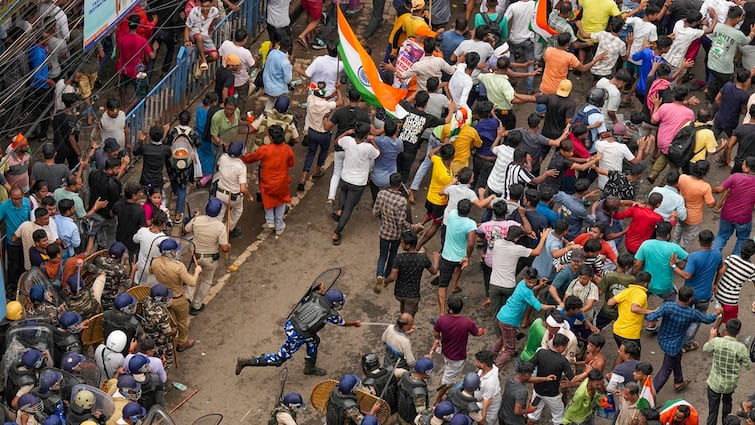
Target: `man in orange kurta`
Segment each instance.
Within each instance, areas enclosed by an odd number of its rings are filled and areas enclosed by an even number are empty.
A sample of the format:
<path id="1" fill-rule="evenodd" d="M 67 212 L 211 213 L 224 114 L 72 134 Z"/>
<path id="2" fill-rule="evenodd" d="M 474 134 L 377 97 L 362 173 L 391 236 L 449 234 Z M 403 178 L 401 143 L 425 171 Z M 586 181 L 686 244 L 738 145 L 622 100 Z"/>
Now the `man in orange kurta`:
<path id="1" fill-rule="evenodd" d="M 265 222 L 262 229 L 274 229 L 276 235 L 281 235 L 284 231 L 286 226 L 283 220 L 287 203 L 291 201 L 290 187 L 291 181 L 288 169 L 294 166 L 294 154 L 292 148 L 285 143 L 285 134 L 283 128 L 279 125 L 271 125 L 267 131 L 271 144 L 260 146 L 255 152 L 242 156 L 243 163 L 261 162 L 260 171 L 260 189 L 263 206 L 265 210 Z"/>

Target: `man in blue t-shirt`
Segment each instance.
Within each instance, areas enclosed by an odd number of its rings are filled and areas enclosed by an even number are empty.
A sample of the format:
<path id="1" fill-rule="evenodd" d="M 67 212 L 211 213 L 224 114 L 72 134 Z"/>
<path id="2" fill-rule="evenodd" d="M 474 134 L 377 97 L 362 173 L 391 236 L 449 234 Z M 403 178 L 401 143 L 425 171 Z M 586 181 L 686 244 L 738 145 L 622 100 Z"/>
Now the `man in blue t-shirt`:
<path id="1" fill-rule="evenodd" d="M 452 292 L 459 292 L 458 285 L 461 270 L 469 264 L 474 247 L 477 227 L 476 222 L 468 217 L 471 211 L 472 203 L 467 199 L 463 199 L 458 202 L 456 210 L 450 212 L 447 219 L 445 235 L 439 266 L 438 297 L 440 316 L 444 315 L 446 303 L 446 288 L 451 284 Z"/>
<path id="2" fill-rule="evenodd" d="M 8 262 L 7 287 L 8 293 L 12 294 L 15 293 L 18 280 L 24 271 L 24 253 L 21 243 L 12 242 L 12 238 L 19 226 L 26 221 L 28 221 L 31 213 L 31 207 L 29 199 L 25 197 L 21 189 L 13 187 L 10 191 L 10 199 L 5 200 L 0 206 L 0 220 L 5 224 Z"/>
<path id="3" fill-rule="evenodd" d="M 722 271 L 723 264 L 721 251 L 712 249 L 714 234 L 709 230 L 702 230 L 698 237 L 700 250 L 692 253 L 687 257 L 686 266 L 682 267 L 677 265 L 678 259 L 673 255 L 670 261 L 673 271 L 685 279 L 685 285 L 694 289 L 694 298 L 689 305 L 706 315 L 712 296 L 712 287 L 718 276 Z M 699 348 L 699 343 L 693 340 L 700 326 L 700 322 L 695 322 L 686 330 L 684 350 L 689 351 Z"/>

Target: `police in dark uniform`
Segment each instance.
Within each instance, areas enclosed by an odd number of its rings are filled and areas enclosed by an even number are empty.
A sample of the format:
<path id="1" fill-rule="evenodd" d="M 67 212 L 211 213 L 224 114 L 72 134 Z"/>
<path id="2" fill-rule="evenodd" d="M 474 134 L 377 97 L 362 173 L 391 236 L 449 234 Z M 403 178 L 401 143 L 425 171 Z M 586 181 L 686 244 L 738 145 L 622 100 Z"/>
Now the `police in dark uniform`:
<path id="1" fill-rule="evenodd" d="M 329 425 L 359 425 L 363 424 L 364 415 L 360 408 L 359 402 L 355 393 L 361 386 L 361 380 L 355 375 L 351 374 L 347 374 L 342 377 L 337 386 L 333 389 L 329 395 L 326 412 L 326 423 Z M 380 408 L 377 402 L 369 414 L 372 415 Z"/>
<path id="2" fill-rule="evenodd" d="M 31 391 L 32 388 L 37 384 L 39 371 L 43 367 L 45 360 L 44 355 L 39 351 L 35 349 L 27 349 L 21 356 L 8 370 L 6 381 L 4 388 L 4 394 L 7 404 L 14 408 L 18 408 L 16 404 L 20 396 Z"/>
<path id="3" fill-rule="evenodd" d="M 474 392 L 480 388 L 480 379 L 476 372 L 467 372 L 460 387 L 455 386 L 450 389 L 447 395 L 447 400 L 452 402 L 454 406 L 459 413 L 467 415 L 477 422 L 482 421 L 481 412 L 481 407 L 474 396 Z"/>
<path id="4" fill-rule="evenodd" d="M 58 308 L 51 303 L 52 297 L 44 285 L 40 284 L 32 287 L 29 292 L 29 300 L 32 304 L 26 307 L 26 318 L 40 318 L 49 320 L 52 325 L 57 326 L 60 312 Z"/>
<path id="5" fill-rule="evenodd" d="M 279 366 L 292 357 L 294 353 L 300 349 L 302 345 L 306 345 L 307 351 L 305 359 L 304 374 L 309 375 L 325 376 L 326 370 L 316 367 L 317 350 L 320 340 L 317 334 L 328 322 L 339 326 L 361 326 L 361 321 L 348 322 L 341 317 L 338 310 L 342 309 L 345 303 L 344 293 L 337 289 L 330 289 L 325 294 L 325 283 L 317 283 L 301 301 L 283 327 L 287 338 L 277 353 L 265 354 L 259 357 L 243 358 L 238 358 L 235 371 L 236 375 L 240 374 L 244 367 L 251 366 Z"/>
<path id="6" fill-rule="evenodd" d="M 55 349 L 54 360 L 55 364 L 59 364 L 64 355 L 69 352 L 78 353 L 82 353 L 82 345 L 80 335 L 83 328 L 83 321 L 81 316 L 77 313 L 70 311 L 66 311 L 60 317 L 58 328 L 55 329 L 54 340 Z"/>
<path id="7" fill-rule="evenodd" d="M 122 352 L 124 356 L 128 354 L 131 342 L 136 339 L 141 340 L 145 336 L 140 322 L 135 315 L 137 304 L 136 298 L 127 293 L 122 293 L 115 298 L 113 309 L 106 311 L 103 316 L 104 337 L 106 341 L 111 332 L 117 330 L 121 330 L 127 335 L 127 343 Z"/>
<path id="8" fill-rule="evenodd" d="M 128 362 L 128 369 L 136 381 L 141 387 L 141 395 L 138 401 L 144 408 L 149 409 L 155 405 L 166 406 L 165 395 L 165 388 L 158 375 L 149 371 L 149 359 L 145 356 L 141 354 L 135 354 Z"/>
<path id="9" fill-rule="evenodd" d="M 301 394 L 294 392 L 292 392 L 285 395 L 278 405 L 274 409 L 271 413 L 271 417 L 269 421 L 269 425 L 289 425 L 293 422 L 296 423 L 297 410 L 305 405 Z"/>
<path id="10" fill-rule="evenodd" d="M 31 392 L 42 401 L 44 413 L 48 416 L 57 414 L 62 416 L 65 409 L 62 398 L 62 389 L 64 378 L 61 372 L 51 369 L 46 369 L 40 375 L 38 384 Z"/>
<path id="11" fill-rule="evenodd" d="M 397 382 L 394 376 L 392 367 L 388 365 L 381 367 L 378 357 L 375 353 L 369 353 L 362 356 L 362 370 L 365 375 L 364 385 L 366 390 L 370 392 L 377 397 L 381 398 L 388 403 L 392 413 L 395 413 L 397 409 Z"/>
<path id="12" fill-rule="evenodd" d="M 418 423 L 420 425 L 449 425 L 452 418 L 457 412 L 454 406 L 450 401 L 445 400 L 440 402 L 432 409 L 428 409 L 421 413 Z"/>
<path id="13" fill-rule="evenodd" d="M 418 360 L 415 364 L 413 373 L 402 369 L 397 369 L 396 374 L 400 374 L 400 379 L 398 385 L 398 405 L 399 423 L 402 425 L 410 425 L 414 424 L 417 415 L 426 410 L 429 406 L 429 401 L 427 384 L 428 374 L 434 367 L 432 360 L 424 357 Z"/>

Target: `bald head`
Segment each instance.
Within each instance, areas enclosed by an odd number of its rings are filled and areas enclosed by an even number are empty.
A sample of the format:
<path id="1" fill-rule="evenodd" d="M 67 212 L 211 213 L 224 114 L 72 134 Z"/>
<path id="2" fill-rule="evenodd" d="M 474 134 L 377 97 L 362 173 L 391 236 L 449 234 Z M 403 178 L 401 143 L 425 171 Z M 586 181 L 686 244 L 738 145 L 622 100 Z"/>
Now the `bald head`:
<path id="1" fill-rule="evenodd" d="M 406 332 L 412 329 L 414 325 L 414 318 L 411 314 L 407 313 L 402 313 L 399 317 L 396 324 L 399 329 Z"/>
<path id="2" fill-rule="evenodd" d="M 620 200 L 618 197 L 614 196 L 610 196 L 606 198 L 604 202 L 604 206 L 605 210 L 610 211 L 612 212 L 617 210 L 620 206 Z"/>

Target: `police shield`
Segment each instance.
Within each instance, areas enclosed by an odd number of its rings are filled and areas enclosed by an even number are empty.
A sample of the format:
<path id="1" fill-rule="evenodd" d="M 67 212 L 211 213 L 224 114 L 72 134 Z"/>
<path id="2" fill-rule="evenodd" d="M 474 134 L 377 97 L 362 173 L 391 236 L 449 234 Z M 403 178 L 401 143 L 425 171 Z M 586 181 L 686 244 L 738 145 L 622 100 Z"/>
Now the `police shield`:
<path id="1" fill-rule="evenodd" d="M 70 397 L 70 402 L 73 406 L 76 395 L 83 390 L 89 390 L 95 395 L 95 405 L 93 410 L 102 412 L 103 417 L 107 420 L 113 415 L 115 409 L 113 400 L 111 396 L 99 389 L 89 385 L 83 384 L 78 384 L 73 387 Z"/>
<path id="2" fill-rule="evenodd" d="M 199 190 L 193 190 L 186 196 L 185 211 L 189 211 L 192 217 L 198 214 L 204 214 L 205 207 L 209 199 L 210 195 L 209 191 L 205 189 Z"/>
<path id="3" fill-rule="evenodd" d="M 164 409 L 164 408 L 158 405 L 154 405 L 149 411 L 142 424 L 143 425 L 175 425 L 175 423 L 170 416 Z"/>
<path id="4" fill-rule="evenodd" d="M 341 274 L 341 268 L 332 268 L 320 274 L 313 282 L 310 288 L 317 288 L 321 283 L 325 285 L 326 290 L 331 288 L 339 278 Z"/>
<path id="5" fill-rule="evenodd" d="M 59 290 L 60 286 L 60 282 L 56 282 L 57 286 L 37 267 L 33 267 L 28 271 L 24 273 L 19 277 L 17 298 L 22 304 L 26 305 L 26 301 L 28 301 L 29 294 L 32 287 L 37 285 L 41 285 L 45 286 L 46 290 L 52 297 L 52 304 L 56 306 L 60 306 L 61 300 Z"/>
<path id="6" fill-rule="evenodd" d="M 6 346 L 2 361 L 2 365 L 0 381 L 4 382 L 9 368 L 18 360 L 25 351 L 32 348 L 46 354 L 46 361 L 49 366 L 52 366 L 52 360 L 53 340 L 54 330 L 51 324 L 41 320 L 26 320 L 14 324 L 9 327 L 6 336 Z"/>
<path id="7" fill-rule="evenodd" d="M 201 417 L 195 420 L 191 425 L 220 425 L 223 419 L 223 415 L 219 414 L 209 414 Z"/>
<path id="8" fill-rule="evenodd" d="M 94 387 L 99 387 L 102 381 L 101 373 L 96 363 L 92 360 L 87 358 L 78 364 L 76 368 L 73 371 L 71 375 L 77 377 L 81 382 Z"/>

